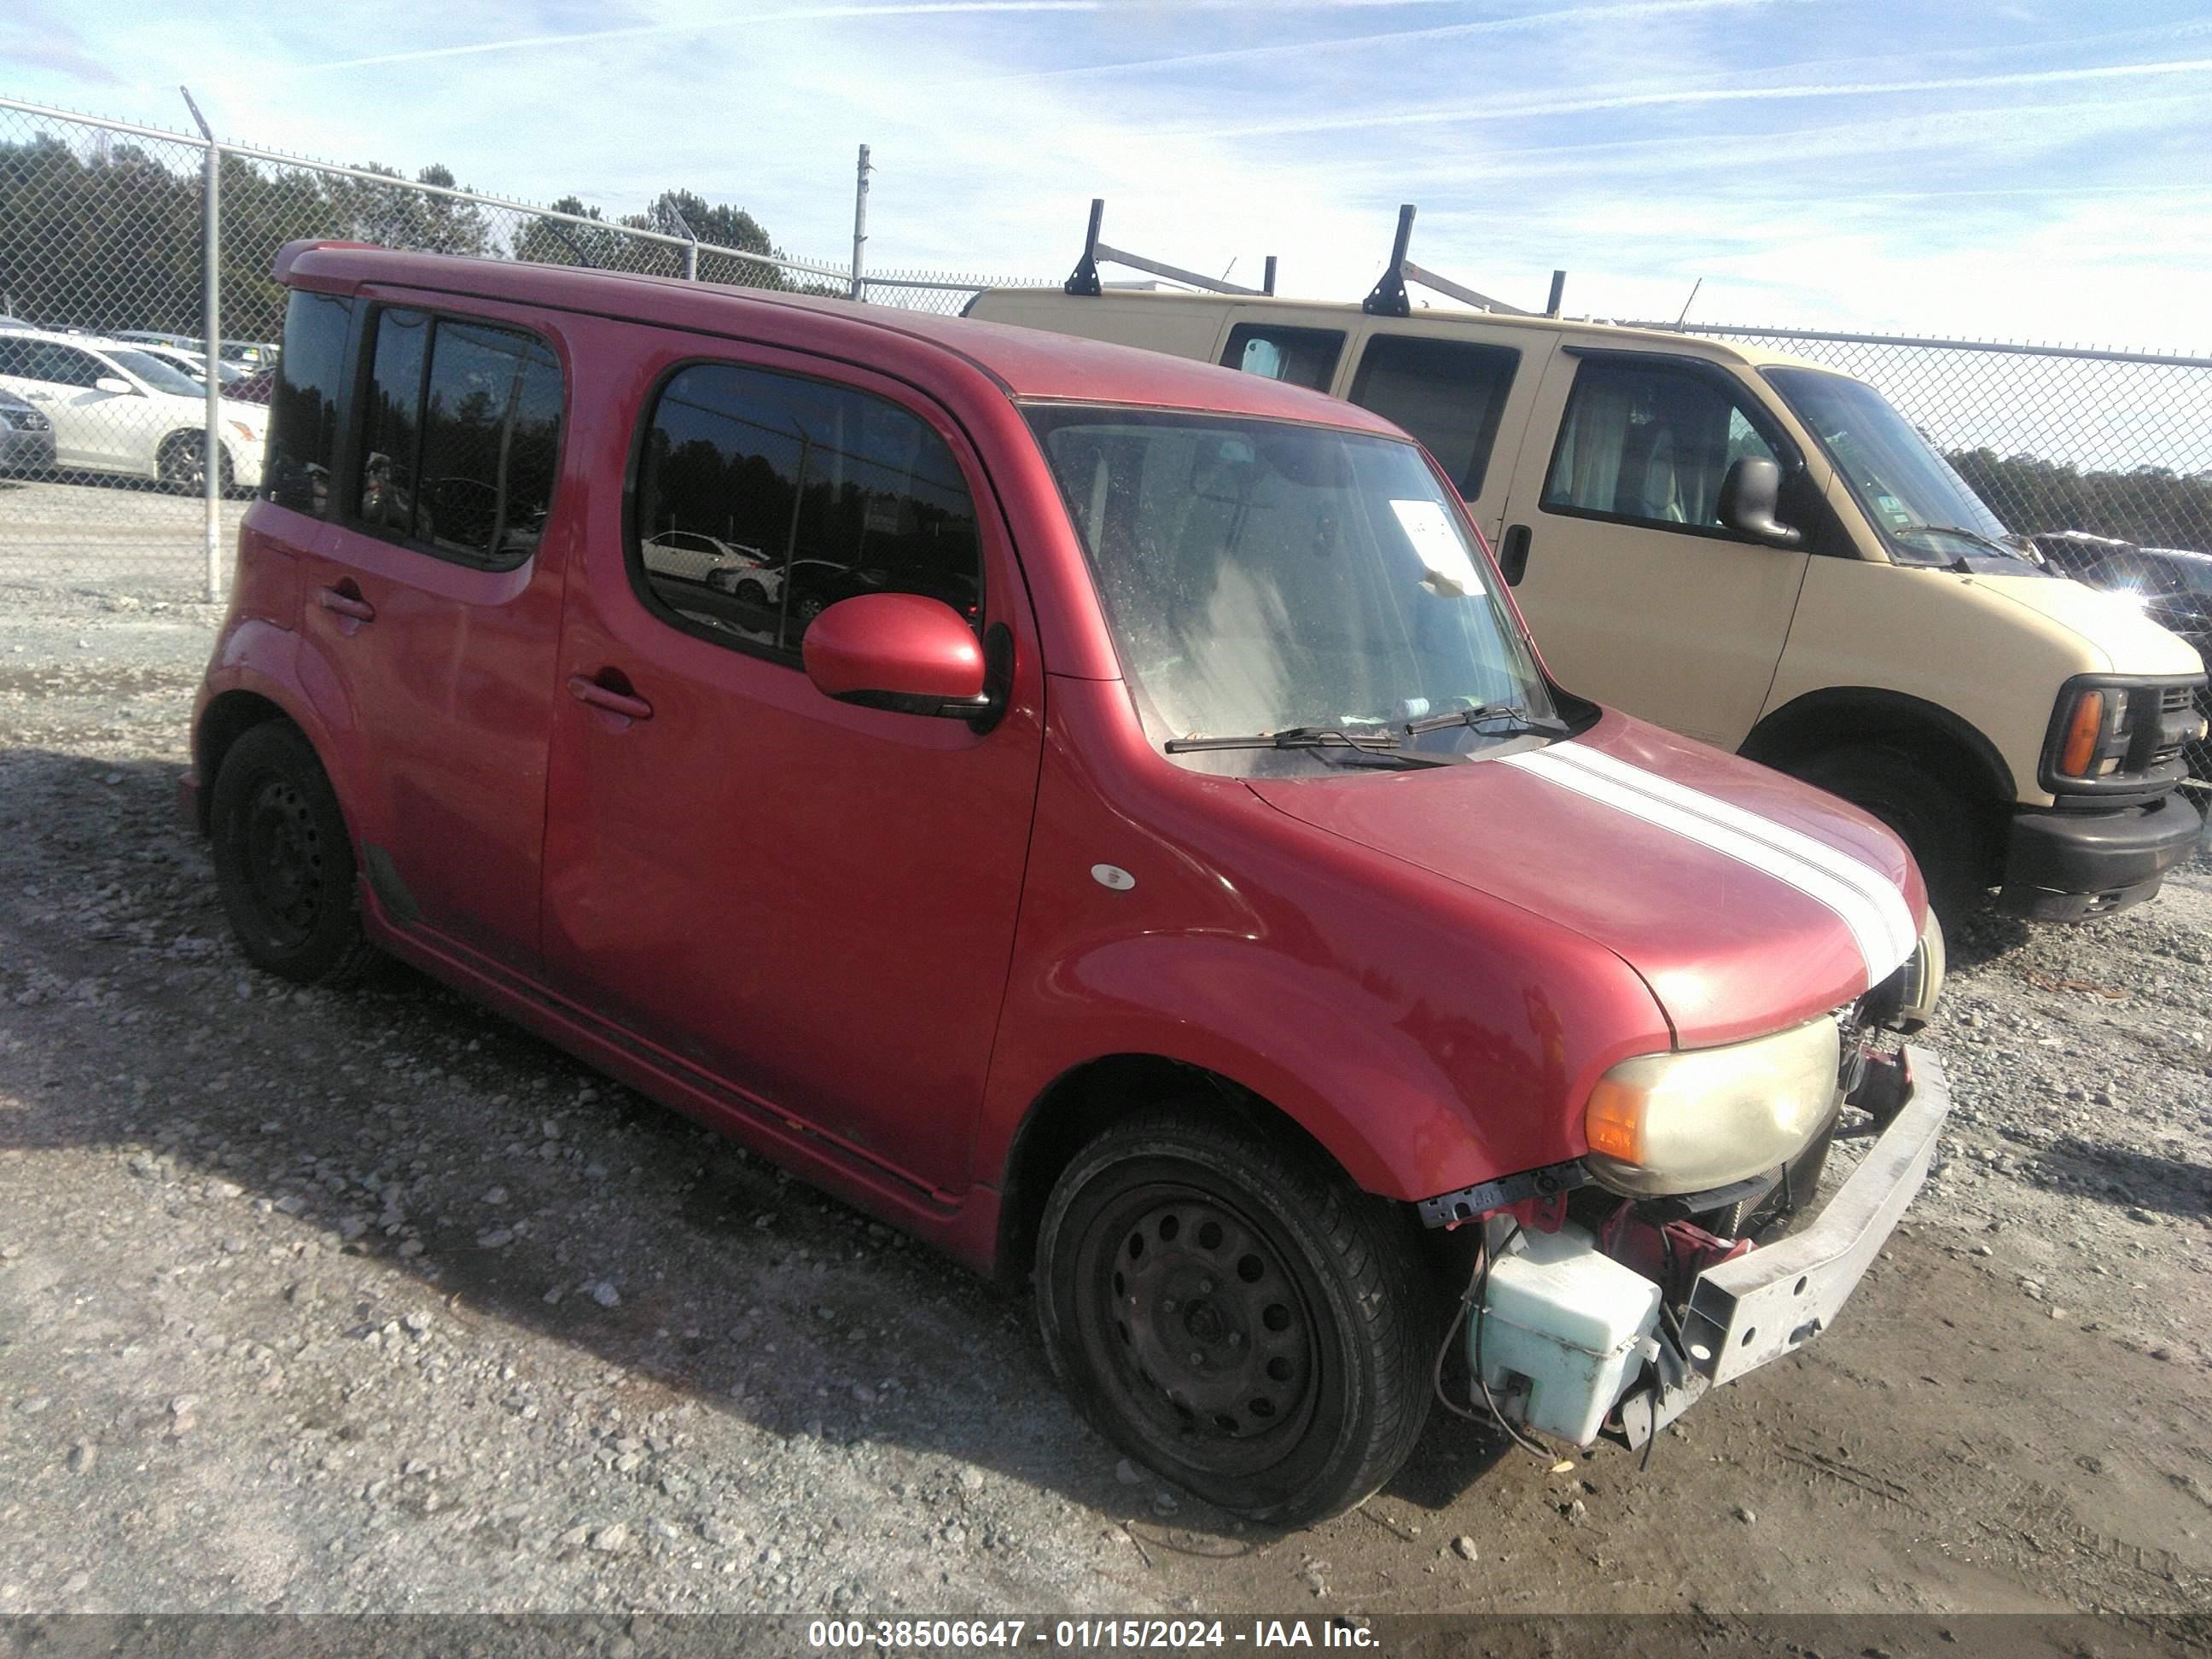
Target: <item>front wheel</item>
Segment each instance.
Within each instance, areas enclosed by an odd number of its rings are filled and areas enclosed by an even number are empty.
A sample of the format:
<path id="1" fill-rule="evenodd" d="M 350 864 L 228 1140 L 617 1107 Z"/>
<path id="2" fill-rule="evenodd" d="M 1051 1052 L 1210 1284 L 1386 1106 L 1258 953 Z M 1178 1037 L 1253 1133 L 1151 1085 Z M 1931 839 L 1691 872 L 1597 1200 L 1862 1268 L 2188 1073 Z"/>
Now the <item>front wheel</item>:
<path id="1" fill-rule="evenodd" d="M 1427 1417 L 1426 1352 L 1436 1322 L 1424 1316 L 1423 1277 L 1400 1218 L 1314 1158 L 1287 1155 L 1241 1127 L 1220 1121 L 1220 1103 L 1197 1099 L 1133 1117 L 1084 1147 L 1054 1186 L 1042 1220 L 1035 1279 L 1042 1334 L 1056 1375 L 1080 1410 L 1121 1449 L 1226 1510 L 1281 1525 L 1309 1524 L 1358 1504 L 1390 1478 L 1410 1453 Z"/>
<path id="2" fill-rule="evenodd" d="M 1860 807 L 1893 830 L 1905 844 L 1920 869 L 1931 902 L 1946 925 L 1955 928 L 1980 902 L 1985 888 L 1984 817 L 1966 796 L 1910 752 L 1882 744 L 1848 745 L 1817 754 L 1788 769 L 1795 776 Z"/>
<path id="3" fill-rule="evenodd" d="M 162 443 L 157 459 L 157 480 L 166 488 L 185 493 L 204 492 L 205 481 L 205 434 L 191 430 L 173 434 Z M 219 491 L 227 495 L 233 488 L 233 466 L 228 453 L 218 447 Z"/>

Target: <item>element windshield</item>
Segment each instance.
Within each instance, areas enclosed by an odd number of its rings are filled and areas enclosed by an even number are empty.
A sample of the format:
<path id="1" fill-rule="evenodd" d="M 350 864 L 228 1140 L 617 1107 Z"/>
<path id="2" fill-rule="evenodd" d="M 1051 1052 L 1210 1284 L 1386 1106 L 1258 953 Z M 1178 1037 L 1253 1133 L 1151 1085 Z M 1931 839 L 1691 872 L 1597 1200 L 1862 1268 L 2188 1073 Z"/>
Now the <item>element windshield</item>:
<path id="1" fill-rule="evenodd" d="M 1158 411 L 1052 405 L 1027 410 L 1080 536 L 1141 717 L 1153 742 L 1313 731 L 1334 732 L 1439 757 L 1530 738 L 1527 722 L 1462 721 L 1443 729 L 1408 733 L 1407 723 L 1467 708 L 1510 708 L 1548 724 L 1553 711 L 1545 684 L 1452 501 L 1416 447 L 1402 441 L 1261 420 Z M 1370 744 L 1227 744 L 1177 755 L 1183 763 L 1248 774 L 1349 765 Z"/>
<path id="2" fill-rule="evenodd" d="M 2002 540 L 2011 533 L 1934 447 L 1875 388 L 1844 375 L 1808 368 L 1769 368 L 1764 373 L 1821 445 L 1870 521 L 1881 531 L 1893 561 L 1902 564 L 1949 567 L 1973 558 L 2009 561 L 2033 571 L 2033 562 Z"/>

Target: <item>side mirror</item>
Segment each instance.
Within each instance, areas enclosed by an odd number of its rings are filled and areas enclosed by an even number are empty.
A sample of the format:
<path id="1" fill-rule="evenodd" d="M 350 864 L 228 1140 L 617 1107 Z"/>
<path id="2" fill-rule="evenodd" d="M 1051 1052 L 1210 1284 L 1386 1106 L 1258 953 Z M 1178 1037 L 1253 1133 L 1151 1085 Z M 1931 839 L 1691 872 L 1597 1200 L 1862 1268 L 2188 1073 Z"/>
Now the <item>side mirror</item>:
<path id="1" fill-rule="evenodd" d="M 136 395 L 137 390 L 131 382 L 118 376 L 106 375 L 97 378 L 94 383 L 94 389 L 114 395 Z"/>
<path id="2" fill-rule="evenodd" d="M 1780 524 L 1775 518 L 1782 474 L 1778 464 L 1769 458 L 1745 456 L 1732 464 L 1724 478 L 1717 499 L 1717 516 L 1723 525 L 1767 544 L 1782 547 L 1796 546 L 1802 539 L 1799 531 Z"/>
<path id="3" fill-rule="evenodd" d="M 989 708 L 985 654 L 975 630 L 940 599 L 908 592 L 885 592 L 859 595 L 832 604 L 817 615 L 802 636 L 802 661 L 811 680 L 823 694 L 839 701 L 899 712 L 970 719 Z"/>

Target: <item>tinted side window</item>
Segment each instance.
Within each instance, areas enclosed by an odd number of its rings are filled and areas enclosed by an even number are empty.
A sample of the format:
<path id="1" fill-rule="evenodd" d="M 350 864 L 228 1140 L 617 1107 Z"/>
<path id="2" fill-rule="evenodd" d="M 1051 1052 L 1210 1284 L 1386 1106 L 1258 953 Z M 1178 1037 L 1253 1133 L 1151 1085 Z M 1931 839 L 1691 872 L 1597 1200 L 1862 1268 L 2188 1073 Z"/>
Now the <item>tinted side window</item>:
<path id="1" fill-rule="evenodd" d="M 562 386 L 557 362 L 544 342 L 520 330 L 388 308 L 378 315 L 365 422 L 358 515 L 362 523 L 464 562 L 504 568 L 520 562 L 536 548 L 549 510 L 557 462 Z"/>
<path id="2" fill-rule="evenodd" d="M 31 343 L 15 337 L 0 336 L 0 374 L 28 378 L 31 353 Z"/>
<path id="3" fill-rule="evenodd" d="M 725 364 L 694 364 L 668 380 L 649 413 L 632 526 L 632 577 L 662 613 L 718 641 L 793 653 L 807 625 L 826 605 L 863 592 L 900 590 L 930 595 L 978 623 L 981 595 L 976 514 L 957 463 L 942 440 L 913 413 L 873 395 L 807 379 Z M 687 533 L 706 538 L 717 550 L 709 559 L 673 554 Z"/>
<path id="4" fill-rule="evenodd" d="M 1480 497 L 1503 410 L 1521 357 L 1514 348 L 1410 335 L 1381 334 L 1370 339 L 1362 358 L 1349 400 L 1395 422 L 1420 441 L 1441 464 L 1464 500 Z"/>
<path id="5" fill-rule="evenodd" d="M 1719 490 L 1730 463 L 1745 456 L 1781 460 L 1758 426 L 1717 376 L 1650 363 L 1610 362 L 1593 359 L 1578 367 L 1540 504 L 1548 510 L 1586 513 L 1654 524 L 1717 528 Z"/>
<path id="6" fill-rule="evenodd" d="M 344 351 L 354 301 L 347 297 L 295 290 L 288 299 L 283 350 L 271 396 L 264 494 L 276 504 L 319 515 L 326 510 L 331 469 L 335 464 L 336 432 Z"/>
<path id="7" fill-rule="evenodd" d="M 426 313 L 387 308 L 378 314 L 362 431 L 358 519 L 366 526 L 405 536 L 411 532 L 423 378 L 431 323 Z"/>
<path id="8" fill-rule="evenodd" d="M 112 373 L 85 352 L 51 343 L 35 342 L 30 345 L 28 365 L 24 371 L 27 377 L 45 382 L 89 388 L 103 375 Z"/>
<path id="9" fill-rule="evenodd" d="M 1231 331 L 1221 360 L 1224 366 L 1325 392 L 1333 380 L 1345 337 L 1343 331 L 1261 324 L 1238 324 Z"/>

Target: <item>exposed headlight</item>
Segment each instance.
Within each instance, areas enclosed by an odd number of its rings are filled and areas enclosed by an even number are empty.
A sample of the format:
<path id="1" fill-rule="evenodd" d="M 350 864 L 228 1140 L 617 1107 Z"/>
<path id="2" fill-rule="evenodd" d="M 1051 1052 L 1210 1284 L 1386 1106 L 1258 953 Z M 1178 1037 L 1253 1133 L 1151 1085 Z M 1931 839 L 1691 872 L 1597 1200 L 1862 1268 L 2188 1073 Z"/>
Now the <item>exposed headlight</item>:
<path id="1" fill-rule="evenodd" d="M 1589 1167 L 1601 1184 L 1622 1193 L 1642 1195 L 1703 1191 L 1776 1169 L 1797 1155 L 1820 1133 L 1834 1107 L 1839 1076 L 1840 1038 L 1835 1020 L 1824 1017 L 1792 1030 L 1726 1047 L 1638 1056 L 1613 1066 L 1595 1087 L 1584 1112 Z"/>

